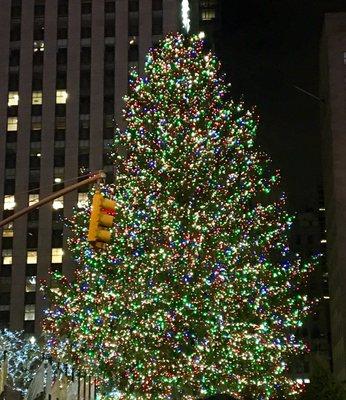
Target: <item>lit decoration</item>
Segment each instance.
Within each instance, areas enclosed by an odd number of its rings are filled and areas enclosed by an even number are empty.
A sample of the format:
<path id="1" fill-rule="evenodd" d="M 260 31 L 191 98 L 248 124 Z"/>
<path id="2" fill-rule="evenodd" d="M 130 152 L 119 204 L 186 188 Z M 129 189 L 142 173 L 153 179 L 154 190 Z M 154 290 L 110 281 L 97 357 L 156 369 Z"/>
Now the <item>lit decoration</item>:
<path id="1" fill-rule="evenodd" d="M 302 263 L 298 256 L 290 253 L 287 236 L 292 219 L 284 210 L 285 198 L 277 194 L 278 172 L 272 172 L 268 158 L 254 146 L 258 119 L 241 104 L 228 99 L 228 87 L 220 71 L 220 64 L 212 54 L 203 52 L 203 41 L 197 35 L 190 39 L 178 34 L 167 37 L 148 55 L 143 79 L 133 72 L 124 112 L 127 129 L 115 133 L 112 157 L 117 170 L 115 183 L 102 189 L 105 195 L 115 200 L 117 205 L 111 242 L 105 251 L 93 250 L 86 241 L 92 192 L 86 207 L 76 211 L 70 225 L 73 232 L 70 247 L 78 265 L 74 283 L 58 273 L 53 274 L 54 288 L 50 293 L 51 307 L 46 313 L 45 330 L 50 335 L 49 344 L 56 357 L 101 380 L 121 394 L 121 399 L 195 399 L 221 392 L 244 398 L 268 399 L 295 396 L 302 386 L 287 376 L 288 360 L 306 349 L 293 332 L 302 325 L 312 305 L 300 291 L 312 266 Z"/>
<path id="2" fill-rule="evenodd" d="M 190 30 L 190 11 L 189 0 L 182 0 L 181 7 L 181 11 L 183 27 L 187 34 Z"/>
<path id="3" fill-rule="evenodd" d="M 33 337 L 29 338 L 29 339 L 25 337 L 23 332 L 12 331 L 5 329 L 0 332 L 0 358 L 3 358 L 5 350 L 8 361 L 8 374 L 7 383 L 9 387 L 23 394 L 25 394 L 31 381 L 33 378 L 42 360 L 42 354 L 40 349 Z"/>

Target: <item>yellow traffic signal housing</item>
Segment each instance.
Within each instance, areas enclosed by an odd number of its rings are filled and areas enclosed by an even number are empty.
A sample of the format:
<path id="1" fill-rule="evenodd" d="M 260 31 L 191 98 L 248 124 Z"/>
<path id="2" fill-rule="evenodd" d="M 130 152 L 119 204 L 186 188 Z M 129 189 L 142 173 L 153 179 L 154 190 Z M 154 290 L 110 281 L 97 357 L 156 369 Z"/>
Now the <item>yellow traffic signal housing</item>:
<path id="1" fill-rule="evenodd" d="M 89 225 L 88 237 L 88 241 L 96 247 L 100 248 L 104 248 L 106 244 L 110 242 L 111 236 L 111 232 L 107 228 L 111 228 L 113 223 L 114 216 L 107 214 L 107 211 L 115 211 L 116 204 L 115 201 L 105 198 L 103 196 L 98 190 L 93 197 L 92 206 Z"/>

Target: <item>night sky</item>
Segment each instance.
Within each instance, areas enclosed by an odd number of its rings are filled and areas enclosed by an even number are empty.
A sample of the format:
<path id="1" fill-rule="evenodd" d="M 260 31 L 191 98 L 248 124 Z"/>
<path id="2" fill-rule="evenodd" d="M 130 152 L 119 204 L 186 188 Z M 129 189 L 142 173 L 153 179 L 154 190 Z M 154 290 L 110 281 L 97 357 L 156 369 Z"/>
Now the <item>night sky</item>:
<path id="1" fill-rule="evenodd" d="M 319 115 L 323 103 L 298 91 L 295 85 L 318 96 L 318 69 L 319 45 L 323 22 L 323 16 L 325 12 L 346 11 L 346 2 L 333 0 L 278 0 L 274 1 L 264 0 L 221 0 L 221 29 L 216 37 L 217 51 L 228 79 L 232 86 L 231 91 L 234 98 L 243 100 L 248 107 L 255 106 L 260 117 L 258 140 L 263 149 L 271 156 L 275 168 L 281 169 L 283 187 L 288 196 L 289 206 L 292 210 L 299 211 L 317 206 L 318 187 L 322 185 L 321 169 Z"/>

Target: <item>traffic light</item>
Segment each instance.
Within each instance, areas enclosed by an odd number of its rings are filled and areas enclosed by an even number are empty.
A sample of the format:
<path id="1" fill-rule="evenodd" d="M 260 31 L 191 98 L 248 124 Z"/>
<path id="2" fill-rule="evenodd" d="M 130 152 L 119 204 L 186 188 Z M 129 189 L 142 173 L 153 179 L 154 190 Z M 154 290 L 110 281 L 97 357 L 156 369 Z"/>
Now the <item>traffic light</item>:
<path id="1" fill-rule="evenodd" d="M 108 212 L 114 212 L 116 204 L 115 201 L 106 198 L 97 190 L 93 197 L 91 213 L 90 218 L 88 236 L 88 240 L 94 247 L 104 249 L 106 245 L 111 240 L 111 234 L 110 230 L 104 228 L 111 228 L 113 223 L 114 216 L 107 213 Z"/>

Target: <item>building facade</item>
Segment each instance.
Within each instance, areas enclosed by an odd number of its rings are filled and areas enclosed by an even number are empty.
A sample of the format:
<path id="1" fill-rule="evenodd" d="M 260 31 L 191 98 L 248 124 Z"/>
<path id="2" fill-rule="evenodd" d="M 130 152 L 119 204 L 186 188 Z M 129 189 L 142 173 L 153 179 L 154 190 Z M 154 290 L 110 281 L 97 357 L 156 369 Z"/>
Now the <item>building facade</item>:
<path id="1" fill-rule="evenodd" d="M 331 332 L 334 375 L 342 382 L 346 382 L 346 306 L 345 297 L 346 275 L 346 133 L 346 116 L 345 112 L 346 96 L 346 13 L 336 13 L 334 14 L 326 14 L 320 52 L 320 97 L 323 101 L 321 107 L 322 148 L 323 154 L 324 186 L 327 229 L 327 261 L 329 276 L 330 298 Z"/>
<path id="2" fill-rule="evenodd" d="M 176 0 L 2 0 L 0 10 L 0 47 L 1 51 L 0 72 L 0 220 L 65 186 L 78 181 L 78 177 L 103 168 L 111 176 L 112 168 L 106 156 L 108 146 L 112 139 L 115 125 L 124 126 L 121 118 L 122 98 L 127 91 L 129 70 L 132 66 L 142 72 L 147 50 L 167 33 L 178 31 L 182 25 L 182 1 Z M 48 270 L 62 270 L 67 276 L 72 277 L 73 266 L 66 247 L 67 229 L 61 220 L 70 217 L 75 206 L 82 205 L 86 198 L 85 192 L 74 192 L 19 219 L 4 228 L 0 233 L 0 326 L 31 333 L 40 331 L 44 300 L 38 289 L 39 281 L 49 279 Z"/>

